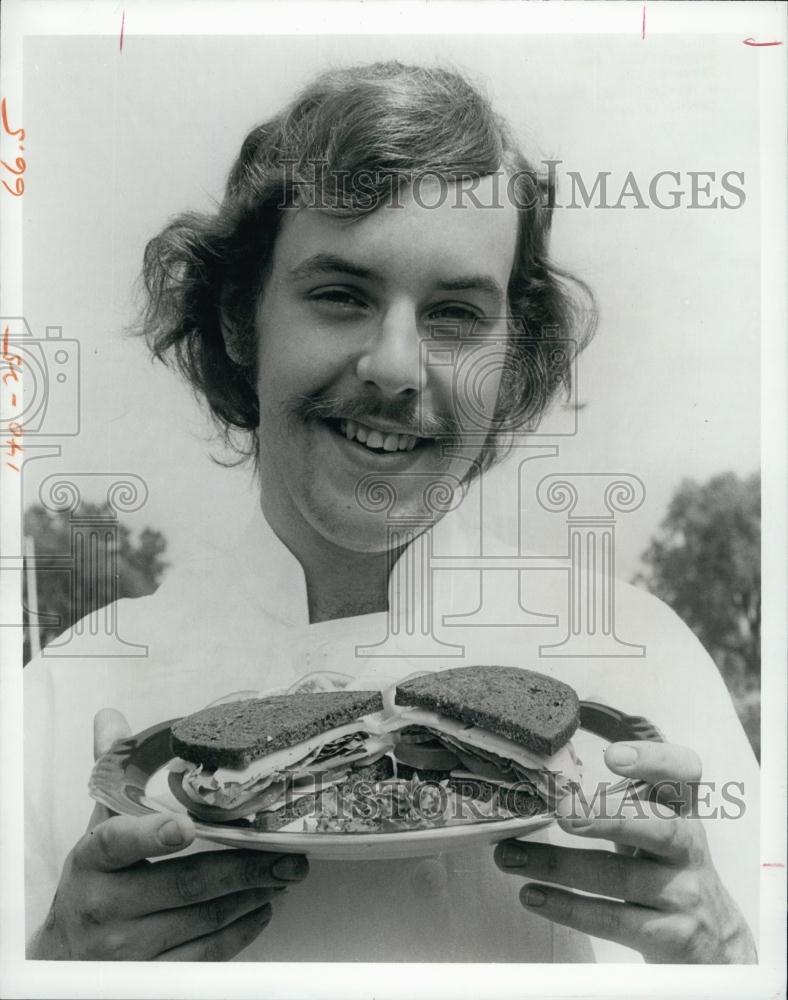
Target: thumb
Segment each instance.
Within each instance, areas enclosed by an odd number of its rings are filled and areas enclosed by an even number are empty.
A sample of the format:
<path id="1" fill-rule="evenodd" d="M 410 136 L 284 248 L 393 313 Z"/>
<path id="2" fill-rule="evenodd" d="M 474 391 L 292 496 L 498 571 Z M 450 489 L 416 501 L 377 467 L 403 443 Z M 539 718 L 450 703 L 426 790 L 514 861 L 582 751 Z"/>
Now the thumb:
<path id="1" fill-rule="evenodd" d="M 76 845 L 73 856 L 78 866 L 104 872 L 112 872 L 128 867 L 147 859 L 175 853 L 190 845 L 195 836 L 194 825 L 187 815 L 180 814 L 158 814 L 141 816 L 114 816 L 88 832 Z"/>
<path id="2" fill-rule="evenodd" d="M 131 729 L 125 717 L 117 710 L 113 708 L 105 708 L 97 712 L 94 718 L 93 733 L 93 753 L 95 761 L 110 749 L 117 740 L 126 738 L 131 735 Z M 91 830 L 100 823 L 116 814 L 101 803 L 96 803 L 86 829 Z"/>
<path id="3" fill-rule="evenodd" d="M 94 718 L 93 737 L 93 748 L 94 760 L 96 760 L 110 749 L 116 741 L 131 736 L 132 732 L 128 722 L 120 712 L 113 708 L 104 708 L 97 712 Z"/>

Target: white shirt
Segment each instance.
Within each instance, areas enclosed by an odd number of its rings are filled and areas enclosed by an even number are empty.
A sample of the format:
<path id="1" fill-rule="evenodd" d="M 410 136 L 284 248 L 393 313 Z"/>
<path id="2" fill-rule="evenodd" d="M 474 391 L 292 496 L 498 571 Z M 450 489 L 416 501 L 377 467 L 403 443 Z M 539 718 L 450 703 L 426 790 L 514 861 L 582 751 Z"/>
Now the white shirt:
<path id="1" fill-rule="evenodd" d="M 558 622 L 522 627 L 443 627 L 443 614 L 472 612 L 479 602 L 480 574 L 470 569 L 435 573 L 434 618 L 440 638 L 465 647 L 462 657 L 356 656 L 356 646 L 377 644 L 387 635 L 388 617 L 385 613 L 309 625 L 305 581 L 300 565 L 260 516 L 254 519 L 237 543 L 221 551 L 203 543 L 203 553 L 170 573 L 154 596 L 117 602 L 118 633 L 125 641 L 148 644 L 148 656 L 74 659 L 40 655 L 25 668 L 26 864 L 28 936 L 40 925 L 51 902 L 64 859 L 84 831 L 93 806 L 85 791 L 92 764 L 92 719 L 106 705 L 121 710 L 135 733 L 166 719 L 190 713 L 231 692 L 284 687 L 314 670 L 334 670 L 354 676 L 353 687 L 381 686 L 412 671 L 484 663 L 529 667 L 565 680 L 585 699 L 603 702 L 656 723 L 669 741 L 695 748 L 704 762 L 704 781 L 744 783 L 746 810 L 741 818 L 705 821 L 712 855 L 723 880 L 757 936 L 758 882 L 758 767 L 718 671 L 690 630 L 659 600 L 626 584 L 616 584 L 616 632 L 621 638 L 647 647 L 645 657 L 543 657 L 538 647 L 559 641 L 567 625 L 567 574 L 559 571 L 526 572 L 528 606 L 534 611 L 558 616 Z M 493 863 L 491 848 L 425 859 L 373 862 L 311 861 L 309 877 L 275 902 L 271 925 L 238 956 L 238 960 L 535 962 L 640 961 L 638 953 L 564 928 L 527 912 L 517 900 L 523 880 L 502 874 Z M 474 551 L 462 518 L 454 511 L 431 530 L 435 553 Z M 491 572 L 482 579 L 492 606 L 509 602 L 518 574 Z M 533 835 L 535 840 L 610 850 L 610 843 L 570 837 L 554 825 Z M 199 841 L 192 849 L 209 850 L 215 846 Z M 390 605 L 397 583 L 391 574 Z"/>

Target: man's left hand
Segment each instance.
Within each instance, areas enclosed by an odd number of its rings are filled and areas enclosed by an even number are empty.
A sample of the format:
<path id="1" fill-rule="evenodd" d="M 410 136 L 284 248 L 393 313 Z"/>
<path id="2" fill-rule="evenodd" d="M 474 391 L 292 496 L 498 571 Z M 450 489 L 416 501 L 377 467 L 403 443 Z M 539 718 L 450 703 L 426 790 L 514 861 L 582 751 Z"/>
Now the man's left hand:
<path id="1" fill-rule="evenodd" d="M 596 815 L 559 819 L 562 829 L 582 837 L 612 840 L 618 851 L 587 850 L 511 840 L 497 846 L 494 859 L 502 871 L 596 894 L 584 896 L 545 884 L 528 883 L 519 894 L 522 905 L 535 914 L 593 936 L 614 941 L 639 951 L 647 962 L 678 963 L 757 963 L 757 955 L 750 929 L 714 869 L 701 820 L 685 818 L 665 806 L 666 799 L 679 812 L 691 801 L 692 783 L 700 781 L 701 767 L 697 754 L 687 748 L 671 744 L 635 741 L 610 745 L 604 757 L 613 772 L 649 783 L 655 796 L 655 809 L 644 801 L 641 813 L 627 818 L 606 818 Z"/>

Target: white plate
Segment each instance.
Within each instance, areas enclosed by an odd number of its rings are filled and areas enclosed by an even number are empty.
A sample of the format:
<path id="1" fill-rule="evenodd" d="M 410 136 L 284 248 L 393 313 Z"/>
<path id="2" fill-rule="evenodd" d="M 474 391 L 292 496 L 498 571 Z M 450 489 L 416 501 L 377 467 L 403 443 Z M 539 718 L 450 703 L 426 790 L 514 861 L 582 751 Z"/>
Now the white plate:
<path id="1" fill-rule="evenodd" d="M 543 828 L 555 820 L 552 814 L 542 814 L 531 817 L 472 822 L 463 825 L 400 832 L 335 834 L 298 832 L 301 819 L 275 832 L 262 832 L 248 827 L 194 822 L 199 838 L 223 845 L 270 851 L 300 853 L 318 859 L 335 860 L 419 857 L 489 845 L 510 837 L 521 837 Z M 97 761 L 90 779 L 89 790 L 92 797 L 117 813 L 128 815 L 146 815 L 156 812 L 185 812 L 184 807 L 170 793 L 167 783 L 167 764 L 171 758 L 170 729 L 177 720 L 168 720 L 125 740 L 118 741 L 111 750 Z M 583 764 L 583 788 L 596 789 L 603 782 L 608 794 L 633 794 L 633 785 L 616 777 L 604 766 L 603 751 L 610 742 L 624 739 L 662 739 L 660 732 L 644 719 L 625 715 L 609 707 L 581 701 L 581 726 L 571 742 Z"/>

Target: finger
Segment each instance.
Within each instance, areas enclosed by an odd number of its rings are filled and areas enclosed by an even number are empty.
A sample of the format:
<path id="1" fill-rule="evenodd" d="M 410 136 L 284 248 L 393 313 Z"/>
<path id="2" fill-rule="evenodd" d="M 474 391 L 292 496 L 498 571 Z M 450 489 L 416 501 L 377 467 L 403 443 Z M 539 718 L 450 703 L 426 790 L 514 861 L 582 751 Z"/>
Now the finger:
<path id="1" fill-rule="evenodd" d="M 84 835 L 74 848 L 73 861 L 78 867 L 105 872 L 117 871 L 135 864 L 143 859 L 171 854 L 184 848 L 194 840 L 195 833 L 193 823 L 186 815 L 171 813 L 156 814 L 142 817 L 114 816 L 100 823 Z"/>
<path id="2" fill-rule="evenodd" d="M 663 781 L 698 782 L 702 774 L 702 764 L 696 752 L 690 748 L 674 744 L 645 741 L 631 741 L 624 743 L 615 743 L 610 745 L 605 752 L 605 762 L 615 773 L 630 777 L 641 779 L 653 784 Z"/>
<path id="3" fill-rule="evenodd" d="M 606 851 L 578 849 L 533 842 L 526 844 L 515 842 L 506 842 L 497 847 L 494 855 L 497 866 L 506 873 L 549 882 L 597 894 L 657 908 L 673 908 L 670 887 L 676 876 L 676 871 L 655 861 L 629 857 Z"/>
<path id="4" fill-rule="evenodd" d="M 101 803 L 96 803 L 87 825 L 86 832 L 90 832 L 95 827 L 101 823 L 117 814 L 110 810 Z"/>
<path id="5" fill-rule="evenodd" d="M 139 876 L 144 881 L 138 886 L 128 888 L 135 896 L 127 901 L 129 909 L 147 913 L 153 910 L 164 910 L 210 901 L 217 897 L 247 889 L 277 888 L 302 881 L 309 872 L 309 863 L 301 854 L 275 854 L 264 851 L 238 851 L 205 851 L 151 866 Z M 128 890 L 123 886 L 118 891 L 123 893 Z"/>
<path id="6" fill-rule="evenodd" d="M 646 781 L 650 787 L 648 794 L 650 798 L 668 805 L 679 814 L 691 808 L 697 799 L 697 788 L 702 775 L 702 763 L 696 752 L 690 748 L 674 744 L 645 741 L 633 741 L 613 744 L 605 751 L 605 762 L 616 773 Z"/>
<path id="7" fill-rule="evenodd" d="M 705 857 L 705 837 L 700 826 L 674 814 L 664 815 L 643 812 L 637 815 L 625 818 L 588 817 L 559 818 L 558 823 L 564 830 L 582 837 L 610 840 L 621 846 L 642 850 L 655 857 L 676 865 L 699 865 Z"/>
<path id="8" fill-rule="evenodd" d="M 112 708 L 106 708 L 101 710 L 94 716 L 93 751 L 94 760 L 96 760 L 110 749 L 117 740 L 126 738 L 131 735 L 131 730 L 125 717 L 118 711 Z M 85 831 L 89 831 L 100 823 L 116 814 L 101 803 L 95 805 Z"/>
<path id="9" fill-rule="evenodd" d="M 225 928 L 172 949 L 166 950 L 156 956 L 155 961 L 225 961 L 231 959 L 256 938 L 271 920 L 271 903 L 266 903 L 261 907 L 243 916 Z"/>
<path id="10" fill-rule="evenodd" d="M 229 894 L 188 906 L 170 910 L 160 911 L 127 923 L 125 933 L 121 933 L 124 943 L 124 951 L 131 954 L 154 955 L 215 933 L 255 910 L 270 902 L 278 891 L 271 888 L 257 888 Z"/>
<path id="11" fill-rule="evenodd" d="M 668 950 L 682 935 L 682 918 L 675 914 L 666 915 L 650 908 L 589 896 L 583 896 L 545 885 L 532 883 L 524 887 L 520 893 L 521 904 L 530 912 L 581 932 L 625 945 L 652 956 Z"/>
<path id="12" fill-rule="evenodd" d="M 239 850 L 224 850 L 192 854 L 163 861 L 133 873 L 133 878 L 118 881 L 114 893 L 114 904 L 130 915 L 139 915 L 213 901 L 225 895 L 251 889 L 283 887 L 302 880 L 308 874 L 308 862 L 303 856 Z"/>
<path id="13" fill-rule="evenodd" d="M 94 760 L 96 760 L 110 749 L 117 740 L 126 738 L 132 735 L 132 731 L 125 717 L 117 710 L 113 708 L 105 708 L 97 712 L 94 718 Z"/>

